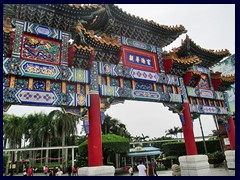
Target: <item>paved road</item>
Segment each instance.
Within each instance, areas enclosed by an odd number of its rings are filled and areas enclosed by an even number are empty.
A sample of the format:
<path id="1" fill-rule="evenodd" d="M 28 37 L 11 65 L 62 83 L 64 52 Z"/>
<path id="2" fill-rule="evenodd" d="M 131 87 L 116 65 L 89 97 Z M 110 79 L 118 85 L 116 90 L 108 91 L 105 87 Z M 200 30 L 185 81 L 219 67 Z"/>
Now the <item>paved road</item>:
<path id="1" fill-rule="evenodd" d="M 210 168 L 211 172 L 212 173 L 208 176 L 235 176 L 235 170 L 227 170 L 226 168 L 222 167 L 218 168 Z M 162 171 L 158 171 L 158 176 L 172 176 L 172 171 L 170 170 L 166 170 Z M 42 173 L 35 173 L 34 176 L 46 176 Z M 127 173 L 125 174 L 115 175 L 118 176 L 131 176 Z M 138 172 L 134 172 L 134 176 L 138 176 Z M 15 176 L 22 176 L 22 173 L 18 174 L 15 174 Z M 64 176 L 68 176 L 68 174 L 66 173 L 64 174 L 62 175 Z"/>

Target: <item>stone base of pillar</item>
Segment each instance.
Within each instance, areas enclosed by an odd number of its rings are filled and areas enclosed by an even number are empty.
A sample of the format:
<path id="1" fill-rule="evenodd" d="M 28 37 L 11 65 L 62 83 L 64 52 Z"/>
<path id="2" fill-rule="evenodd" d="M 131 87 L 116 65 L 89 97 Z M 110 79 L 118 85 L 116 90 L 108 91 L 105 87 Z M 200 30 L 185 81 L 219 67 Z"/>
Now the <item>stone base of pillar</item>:
<path id="1" fill-rule="evenodd" d="M 210 172 L 209 166 L 208 159 L 207 155 L 190 155 L 186 156 L 180 156 L 179 159 L 180 164 L 181 176 L 208 176 Z"/>
<path id="2" fill-rule="evenodd" d="M 226 152 L 225 150 L 225 155 L 227 163 L 227 166 L 229 170 L 235 170 L 235 150 L 227 150 Z"/>
<path id="3" fill-rule="evenodd" d="M 115 172 L 115 168 L 112 166 L 96 166 L 92 167 L 83 167 L 78 169 L 78 176 L 114 176 Z"/>

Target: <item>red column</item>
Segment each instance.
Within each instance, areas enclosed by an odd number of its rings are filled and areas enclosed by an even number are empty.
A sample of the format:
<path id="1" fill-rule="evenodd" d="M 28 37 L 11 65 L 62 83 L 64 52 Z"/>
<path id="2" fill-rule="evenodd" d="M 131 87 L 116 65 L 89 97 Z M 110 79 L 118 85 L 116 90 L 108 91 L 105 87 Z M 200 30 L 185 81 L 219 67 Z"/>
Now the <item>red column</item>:
<path id="1" fill-rule="evenodd" d="M 231 129 L 227 130 L 227 132 L 230 144 L 231 149 L 234 150 L 235 150 L 235 126 L 232 116 L 228 119 L 229 128 Z"/>
<path id="2" fill-rule="evenodd" d="M 187 151 L 187 155 L 196 155 L 198 154 L 195 141 L 193 130 L 191 116 L 189 107 L 189 103 L 183 103 L 184 108 L 183 113 L 185 123 L 186 124 L 182 126 L 184 136 L 186 151 Z"/>
<path id="3" fill-rule="evenodd" d="M 101 129 L 100 110 L 100 98 L 99 94 L 91 94 L 90 97 L 90 103 L 91 105 L 89 109 L 89 125 L 88 144 L 88 166 L 101 166 L 103 165 L 102 154 L 102 136 Z"/>

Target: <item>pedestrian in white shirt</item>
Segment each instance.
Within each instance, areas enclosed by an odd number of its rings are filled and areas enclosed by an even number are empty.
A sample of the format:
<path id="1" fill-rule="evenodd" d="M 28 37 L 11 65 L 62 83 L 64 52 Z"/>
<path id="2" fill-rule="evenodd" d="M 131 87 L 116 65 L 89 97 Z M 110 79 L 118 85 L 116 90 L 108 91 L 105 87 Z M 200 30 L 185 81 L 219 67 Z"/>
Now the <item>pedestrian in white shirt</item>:
<path id="1" fill-rule="evenodd" d="M 146 169 L 145 165 L 144 165 L 142 160 L 140 160 L 140 163 L 137 167 L 139 172 L 139 176 L 146 176 Z"/>
<path id="2" fill-rule="evenodd" d="M 59 167 L 58 169 L 58 173 L 57 171 L 56 176 L 62 176 L 63 174 L 63 173 Z"/>

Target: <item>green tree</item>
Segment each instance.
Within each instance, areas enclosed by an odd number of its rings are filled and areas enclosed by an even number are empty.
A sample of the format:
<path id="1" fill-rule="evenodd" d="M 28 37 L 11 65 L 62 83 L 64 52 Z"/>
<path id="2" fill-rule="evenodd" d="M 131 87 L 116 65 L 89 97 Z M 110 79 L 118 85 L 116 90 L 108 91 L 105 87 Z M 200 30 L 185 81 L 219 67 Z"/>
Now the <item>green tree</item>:
<path id="1" fill-rule="evenodd" d="M 113 134 L 105 134 L 103 135 L 102 136 L 102 146 L 103 150 L 104 164 L 107 165 L 107 162 L 110 156 L 117 153 L 122 154 L 127 153 L 129 150 L 129 140 L 126 138 Z M 88 149 L 88 140 L 85 140 L 84 142 L 79 145 L 79 154 L 84 155 L 87 157 Z"/>
<path id="2" fill-rule="evenodd" d="M 13 115 L 9 115 L 5 114 L 3 119 L 4 123 L 3 129 L 4 137 L 4 142 L 9 142 L 9 147 L 14 149 L 21 148 L 21 144 L 23 132 L 22 119 L 21 117 Z M 19 159 L 19 153 L 17 153 L 11 152 L 10 155 L 9 160 L 11 160 L 13 162 Z M 18 171 L 18 165 L 17 167 L 17 173 Z M 5 171 L 8 172 L 8 169 Z"/>
<path id="3" fill-rule="evenodd" d="M 127 129 L 125 124 L 121 123 L 119 120 L 112 118 L 108 115 L 106 115 L 104 121 L 103 125 L 102 126 L 102 133 L 105 134 L 114 134 L 130 139 L 131 136 Z"/>
<path id="4" fill-rule="evenodd" d="M 162 136 L 163 137 L 155 138 L 151 139 L 150 141 L 162 141 L 160 142 L 153 142 L 152 145 L 153 146 L 159 148 L 161 152 L 163 150 L 162 145 L 165 143 L 169 142 L 169 140 L 173 140 L 173 138 L 172 137 Z"/>
<path id="5" fill-rule="evenodd" d="M 77 123 L 79 122 L 79 118 L 70 114 L 67 114 L 59 110 L 55 110 L 51 112 L 50 111 L 49 116 L 52 120 L 52 124 L 54 128 L 54 132 L 56 137 L 61 137 L 63 147 L 66 145 L 66 137 L 72 136 L 76 134 L 77 132 Z M 64 163 L 62 160 L 62 167 L 67 167 L 67 160 L 66 153 L 63 148 L 62 150 L 62 156 L 64 159 Z"/>
<path id="6" fill-rule="evenodd" d="M 175 127 L 171 129 L 167 129 L 169 130 L 165 131 L 167 137 L 167 135 L 172 135 L 176 136 L 177 139 L 178 135 L 177 137 L 178 134 L 183 132 L 182 129 L 182 128 L 177 127 L 173 126 Z"/>

